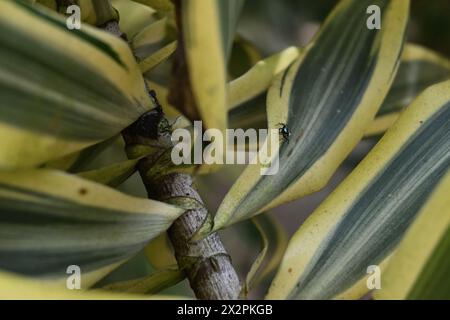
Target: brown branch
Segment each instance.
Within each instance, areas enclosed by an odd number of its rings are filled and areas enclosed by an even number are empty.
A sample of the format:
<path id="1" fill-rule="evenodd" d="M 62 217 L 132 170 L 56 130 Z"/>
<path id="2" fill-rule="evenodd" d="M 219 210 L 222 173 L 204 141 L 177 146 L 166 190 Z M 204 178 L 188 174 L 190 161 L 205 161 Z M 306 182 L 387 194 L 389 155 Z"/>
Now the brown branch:
<path id="1" fill-rule="evenodd" d="M 217 233 L 212 234 L 203 239 L 194 242 L 190 240 L 195 233 L 210 216 L 203 202 L 194 185 L 193 179 L 190 175 L 167 170 L 172 165 L 168 161 L 164 162 L 168 167 L 160 166 L 160 162 L 172 147 L 170 139 L 167 139 L 167 131 L 161 129 L 161 123 L 167 123 L 160 108 L 156 108 L 144 115 L 128 128 L 123 131 L 123 136 L 128 149 L 138 146 L 152 146 L 156 151 L 139 162 L 138 169 L 147 190 L 149 198 L 183 206 L 190 207 L 185 213 L 173 223 L 168 232 L 169 237 L 172 242 L 179 268 L 186 272 L 191 287 L 198 299 L 237 299 L 241 288 L 238 277 L 232 265 L 231 260 Z M 176 98 L 176 103 L 185 105 L 194 103 L 190 87 L 185 86 L 190 82 L 180 82 L 185 87 L 177 87 L 184 93 Z M 185 65 L 183 56 L 178 52 L 174 69 L 175 76 L 179 75 L 181 79 L 187 79 L 186 68 L 177 68 L 180 64 Z M 105 24 L 104 29 L 119 37 L 123 36 L 116 21 Z M 172 95 L 176 88 L 172 86 Z M 196 204 L 193 208 L 192 203 Z"/>
<path id="2" fill-rule="evenodd" d="M 189 198 L 195 200 L 202 205 L 197 208 L 187 211 L 178 219 L 174 223 L 169 230 L 168 234 L 175 250 L 177 260 L 180 267 L 184 267 L 191 286 L 199 299 L 236 299 L 240 291 L 240 284 L 236 273 L 231 263 L 231 260 L 224 247 L 217 233 L 212 234 L 205 238 L 196 242 L 189 241 L 198 229 L 208 217 L 208 212 L 204 206 L 201 198 L 194 186 L 192 177 L 190 175 L 178 173 L 173 173 L 160 177 L 146 188 L 152 198 L 171 203 L 170 199 Z"/>

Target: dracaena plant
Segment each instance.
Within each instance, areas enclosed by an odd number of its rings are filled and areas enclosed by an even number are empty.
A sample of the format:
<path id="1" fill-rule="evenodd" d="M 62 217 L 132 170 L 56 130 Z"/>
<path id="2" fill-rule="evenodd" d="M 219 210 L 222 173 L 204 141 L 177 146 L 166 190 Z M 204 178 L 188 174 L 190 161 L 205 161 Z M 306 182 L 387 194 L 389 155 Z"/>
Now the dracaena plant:
<path id="1" fill-rule="evenodd" d="M 0 298 L 162 298 L 161 291 L 187 279 L 197 299 L 244 299 L 255 285 L 273 275 L 266 299 L 358 299 L 374 289 L 374 299 L 403 299 L 450 298 L 449 268 L 450 206 L 448 194 L 450 186 L 450 61 L 436 52 L 408 42 L 407 31 L 410 3 L 406 0 L 343 0 L 331 11 L 311 41 L 303 48 L 296 44 L 263 58 L 254 44 L 235 33 L 244 0 L 111 0 L 20 0 L 0 3 Z M 223 164 L 174 164 L 170 155 L 174 146 L 169 134 L 176 127 L 191 128 L 197 119 L 207 128 L 224 132 L 228 128 L 265 128 L 279 130 L 279 171 L 272 175 L 260 175 L 261 164 L 249 164 L 231 186 L 216 212 L 209 212 L 194 184 L 196 177 L 225 169 Z M 370 136 L 380 140 L 335 190 L 316 208 L 287 243 L 286 233 L 268 210 L 322 189 L 357 144 Z M 248 219 L 258 231 L 262 248 L 249 270 L 236 270 L 217 232 Z M 98 281 L 143 252 L 155 270 L 143 277 L 105 282 Z M 90 165 L 99 154 L 117 144 L 123 147 L 124 160 L 101 166 Z M 141 175 L 138 183 L 145 186 L 148 197 L 131 195 L 118 188 L 137 172 Z M 380 25 L 371 27 L 368 20 L 375 5 Z M 374 275 L 367 270 L 381 271 L 379 287 Z M 259 142 L 259 149 L 269 146 L 269 139 Z M 81 28 L 68 26 L 79 18 Z"/>

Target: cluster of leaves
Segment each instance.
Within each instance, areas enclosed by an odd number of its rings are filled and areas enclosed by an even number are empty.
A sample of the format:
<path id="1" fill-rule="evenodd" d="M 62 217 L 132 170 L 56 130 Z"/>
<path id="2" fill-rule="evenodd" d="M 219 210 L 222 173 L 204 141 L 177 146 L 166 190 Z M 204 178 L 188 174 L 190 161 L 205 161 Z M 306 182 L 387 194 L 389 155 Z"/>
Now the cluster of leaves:
<path id="1" fill-rule="evenodd" d="M 263 248 L 246 280 L 245 289 L 279 267 L 266 298 L 299 298 L 303 299 L 358 298 L 367 293 L 366 272 L 368 265 L 378 265 L 383 268 L 382 289 L 376 292 L 376 298 L 448 298 L 450 294 L 449 267 L 450 204 L 447 195 L 450 185 L 450 61 L 429 50 L 405 41 L 410 1 L 370 0 L 341 0 L 329 15 L 316 35 L 305 48 L 291 47 L 262 60 L 252 44 L 236 36 L 236 25 L 244 0 L 182 1 L 179 10 L 181 29 L 177 28 L 173 3 L 166 0 L 112 0 L 105 6 L 94 0 L 78 0 L 84 22 L 81 30 L 68 30 L 60 1 L 0 1 L 0 198 L 0 295 L 7 297 L 128 297 L 106 293 L 105 290 L 153 294 L 183 278 L 181 271 L 168 268 L 141 279 L 109 285 L 99 292 L 68 293 L 64 290 L 67 266 L 74 263 L 83 268 L 83 288 L 88 288 L 164 232 L 184 209 L 156 201 L 129 196 L 114 189 L 134 173 L 137 162 L 150 150 L 128 153 L 130 160 L 87 171 L 83 167 L 141 115 L 155 106 L 147 92 L 147 86 L 156 91 L 168 117 L 180 117 L 182 125 L 190 127 L 193 113 L 209 128 L 250 127 L 277 128 L 278 123 L 285 123 L 291 132 L 290 143 L 282 143 L 279 148 L 280 172 L 272 176 L 260 176 L 260 165 L 249 165 L 226 195 L 212 222 L 203 226 L 198 235 L 203 236 L 252 217 L 261 233 Z M 382 138 L 355 169 L 313 213 L 290 240 L 285 253 L 282 235 L 269 240 L 266 233 L 281 234 L 270 218 L 259 214 L 323 188 L 342 162 L 362 139 L 375 136 Z M 179 31 L 182 38 L 196 110 L 178 110 L 168 102 L 169 73 Z M 127 37 L 128 43 L 97 28 L 106 18 L 119 18 L 120 27 Z M 368 30 L 366 8 L 375 4 L 380 7 L 382 18 L 382 29 Z M 155 252 L 168 252 L 164 241 L 147 245 L 148 258 L 153 260 Z M 229 71 L 236 60 L 247 62 L 245 73 L 236 78 Z M 269 263 L 262 264 L 271 240 L 276 241 L 278 250 Z M 207 173 L 221 168 L 203 165 L 190 172 Z"/>

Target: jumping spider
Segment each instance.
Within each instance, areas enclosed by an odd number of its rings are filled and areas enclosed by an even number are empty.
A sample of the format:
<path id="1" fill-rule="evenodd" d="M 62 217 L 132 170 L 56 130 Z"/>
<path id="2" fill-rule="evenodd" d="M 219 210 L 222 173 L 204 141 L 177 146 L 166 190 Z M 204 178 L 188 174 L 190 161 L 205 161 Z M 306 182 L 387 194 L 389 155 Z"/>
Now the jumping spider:
<path id="1" fill-rule="evenodd" d="M 277 125 L 282 126 L 279 129 L 279 134 L 282 136 L 283 140 L 289 143 L 289 140 L 291 133 L 286 124 L 282 123 L 278 123 Z"/>

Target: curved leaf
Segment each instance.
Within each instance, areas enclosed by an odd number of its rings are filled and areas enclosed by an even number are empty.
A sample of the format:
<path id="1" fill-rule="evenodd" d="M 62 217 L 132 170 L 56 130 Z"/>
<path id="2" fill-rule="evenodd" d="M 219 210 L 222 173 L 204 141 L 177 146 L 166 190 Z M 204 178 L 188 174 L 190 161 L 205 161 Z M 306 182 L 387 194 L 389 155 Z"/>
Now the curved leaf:
<path id="1" fill-rule="evenodd" d="M 147 72 L 157 66 L 158 64 L 167 59 L 172 55 L 175 50 L 177 45 L 176 41 L 174 41 L 165 46 L 143 60 L 139 62 L 139 66 L 141 70 L 142 74 L 143 73 Z"/>
<path id="2" fill-rule="evenodd" d="M 73 173 L 82 171 L 84 167 L 91 163 L 93 160 L 107 148 L 114 143 L 118 141 L 119 134 L 108 139 L 84 149 L 53 160 L 46 163 L 42 166 L 43 168 L 54 169 L 60 170 Z"/>
<path id="3" fill-rule="evenodd" d="M 94 291 L 74 290 L 69 290 L 58 285 L 52 284 L 34 279 L 19 276 L 15 274 L 7 272 L 0 272 L 0 299 L 5 300 L 58 300 L 62 299 L 67 300 L 131 300 L 144 299 L 148 300 L 153 299 L 177 299 L 182 297 L 158 295 L 150 296 L 126 293 L 113 293 L 106 291 L 102 291 L 98 290 Z"/>
<path id="4" fill-rule="evenodd" d="M 118 20 L 118 14 L 116 10 L 111 6 L 110 0 L 75 0 L 71 1 L 49 0 L 34 0 L 30 3 L 38 3 L 54 11 L 58 12 L 63 15 L 66 15 L 68 7 L 72 5 L 76 5 L 79 6 L 81 15 L 80 18 L 82 22 L 88 23 L 95 26 L 100 26 L 112 20 Z"/>
<path id="5" fill-rule="evenodd" d="M 0 168 L 35 166 L 77 151 L 113 136 L 133 122 L 143 113 L 153 107 L 153 103 L 147 94 L 142 76 L 133 56 L 125 42 L 104 32 L 98 31 L 84 24 L 81 30 L 68 30 L 64 19 L 50 12 L 15 1 L 0 1 L 0 98 L 0 137 L 7 137 L 0 145 Z"/>
<path id="6" fill-rule="evenodd" d="M 287 245 L 287 237 L 286 232 L 281 224 L 274 217 L 269 214 L 263 214 L 251 219 L 258 232 L 261 240 L 261 250 L 252 265 L 246 277 L 242 292 L 245 297 L 251 289 L 260 282 L 273 273 L 280 263 Z"/>
<path id="7" fill-rule="evenodd" d="M 301 49 L 294 47 L 290 47 L 278 53 L 256 63 L 253 67 L 240 77 L 232 81 L 228 85 L 228 108 L 232 109 L 250 99 L 267 90 L 276 76 L 282 72 L 299 56 Z"/>
<path id="8" fill-rule="evenodd" d="M 142 278 L 113 283 L 106 286 L 102 287 L 102 291 L 103 290 L 128 293 L 151 294 L 155 294 L 165 289 L 175 285 L 185 279 L 185 273 L 175 268 L 166 268 L 168 269 L 161 270 Z"/>
<path id="9" fill-rule="evenodd" d="M 210 1 L 196 0 L 181 1 L 181 14 L 183 38 L 191 85 L 199 114 L 206 128 L 215 128 L 223 131 L 227 128 L 226 67 L 229 53 L 234 35 L 237 19 L 243 4 L 244 0 L 214 0 Z"/>
<path id="10" fill-rule="evenodd" d="M 380 290 L 376 290 L 374 296 L 378 299 L 450 299 L 450 284 L 449 280 L 450 266 L 450 261 L 448 253 L 450 252 L 450 199 L 448 195 L 450 188 L 450 171 L 442 180 L 420 212 L 416 220 L 406 234 L 388 265 L 387 271 L 382 274 L 382 285 Z"/>
<path id="11" fill-rule="evenodd" d="M 285 141 L 280 145 L 279 154 L 280 171 L 273 175 L 260 175 L 261 165 L 249 165 L 230 190 L 219 208 L 214 220 L 214 230 L 247 218 L 281 204 L 297 199 L 320 189 L 324 186 L 340 164 L 360 140 L 366 128 L 375 115 L 389 89 L 399 62 L 408 16 L 409 1 L 369 0 L 347 0 L 341 2 L 326 20 L 321 30 L 299 59 L 277 78 L 269 91 L 267 106 L 268 120 L 268 127 L 272 129 L 279 128 L 280 123 L 286 124 L 291 133 L 290 144 Z M 366 26 L 366 8 L 372 4 L 378 4 L 382 10 L 383 24 L 381 30 L 369 30 Z"/>
<path id="12" fill-rule="evenodd" d="M 157 237 L 150 242 L 144 249 L 145 255 L 148 260 L 153 267 L 157 269 L 162 269 L 167 268 L 172 265 L 175 265 L 177 262 L 174 255 L 173 249 L 170 244 L 170 241 L 168 237 L 167 233 L 163 233 Z"/>
<path id="13" fill-rule="evenodd" d="M 184 210 L 160 202 L 128 196 L 108 187 L 57 171 L 43 169 L 39 170 L 25 170 L 0 173 L 0 268 L 27 275 L 58 280 L 66 275 L 66 268 L 73 263 L 81 267 L 83 279 L 83 286 L 88 286 L 100 277 L 141 249 L 152 239 L 167 229 Z"/>
<path id="14" fill-rule="evenodd" d="M 395 79 L 390 89 L 389 93 L 385 99 L 375 119 L 370 125 L 365 134 L 367 136 L 378 135 L 385 132 L 396 120 L 401 110 L 412 102 L 412 100 L 426 88 L 434 84 L 450 79 L 450 61 L 430 50 L 414 44 L 407 44 L 403 53 L 401 63 Z"/>
<path id="15" fill-rule="evenodd" d="M 302 48 L 290 47 L 278 53 L 257 62 L 248 70 L 239 77 L 228 83 L 228 105 L 229 109 L 228 114 L 229 127 L 246 129 L 251 128 L 257 129 L 262 128 L 267 128 L 266 97 L 265 93 L 272 83 L 277 75 L 286 70 L 289 66 L 302 52 Z"/>
<path id="16" fill-rule="evenodd" d="M 109 165 L 101 168 L 77 173 L 78 176 L 95 182 L 113 187 L 115 187 L 119 185 L 129 178 L 132 174 L 136 172 L 137 170 L 136 166 L 138 162 L 142 157 L 137 158 Z"/>
<path id="17" fill-rule="evenodd" d="M 133 49 L 133 53 L 140 59 L 144 59 L 149 56 L 150 56 L 163 47 L 167 44 L 175 40 L 170 35 L 167 29 L 167 18 L 163 18 L 155 22 L 151 23 L 134 36 L 130 44 Z"/>
<path id="18" fill-rule="evenodd" d="M 450 79 L 450 61 L 446 59 L 437 53 L 423 47 L 413 44 L 407 44 L 403 52 L 400 66 L 395 79 L 389 93 L 385 99 L 377 115 L 378 116 L 391 112 L 400 110 L 411 103 L 423 90 L 432 85 Z"/>
<path id="19" fill-rule="evenodd" d="M 375 118 L 366 130 L 365 135 L 367 137 L 379 135 L 385 132 L 395 121 L 399 115 L 399 111 L 411 103 L 414 98 L 429 86 L 450 78 L 450 61 L 430 50 L 408 42 L 403 52 L 401 64 L 389 92 Z M 265 100 L 265 96 L 261 95 L 254 99 L 255 93 L 260 93 L 266 90 L 273 79 L 263 77 L 266 71 L 261 70 L 258 76 L 251 77 L 250 74 L 255 72 L 252 67 L 239 81 L 242 81 L 240 85 L 247 88 L 244 90 L 238 89 L 237 83 L 237 79 L 228 84 L 230 90 L 232 85 L 237 89 L 229 91 L 230 110 L 229 111 L 229 120 L 231 128 L 265 128 L 267 120 L 266 110 L 263 106 Z M 270 57 L 265 60 L 260 61 L 254 68 L 263 68 L 267 69 L 271 66 L 267 61 L 273 57 Z M 253 99 L 241 105 L 236 92 L 242 92 L 243 100 Z M 267 86 L 262 86 L 260 91 L 256 88 L 264 81 L 268 81 Z M 286 64 L 280 70 L 282 71 L 290 65 Z M 283 53 L 281 52 L 273 56 L 274 57 Z"/>
<path id="20" fill-rule="evenodd" d="M 143 29 L 152 23 L 156 22 L 158 18 L 155 10 L 147 6 L 138 3 L 134 1 L 126 0 L 110 0 L 112 5 L 119 13 L 119 20 L 120 30 L 126 34 L 127 38 L 131 39 Z M 101 0 L 99 1 L 105 2 L 105 0 Z"/>
<path id="21" fill-rule="evenodd" d="M 150 7 L 164 14 L 168 14 L 173 12 L 174 10 L 174 6 L 171 0 L 135 0 L 136 2 L 141 3 Z"/>
<path id="22" fill-rule="evenodd" d="M 324 299 L 334 297 L 354 286 L 365 274 L 368 266 L 381 264 L 393 251 L 407 228 L 415 218 L 419 210 L 450 165 L 450 80 L 429 88 L 414 101 L 358 166 L 314 212 L 300 228 L 291 240 L 280 268 L 267 297 L 272 298 Z"/>
<path id="23" fill-rule="evenodd" d="M 242 287 L 241 294 L 246 297 L 256 281 L 256 277 L 259 272 L 266 257 L 268 249 L 269 244 L 268 237 L 263 227 L 257 219 L 258 217 L 252 219 L 253 226 L 257 229 L 261 242 L 261 249 L 256 258 L 252 264 L 250 269 L 246 276 L 245 280 Z"/>

